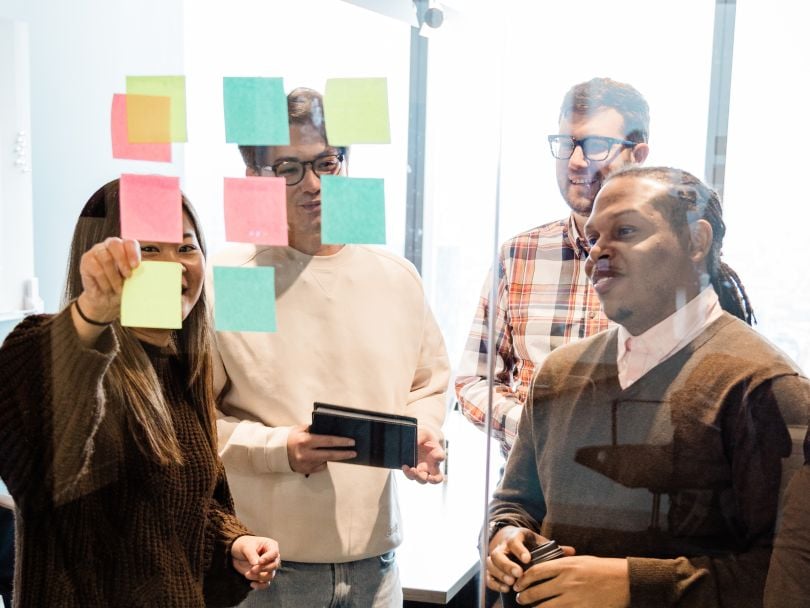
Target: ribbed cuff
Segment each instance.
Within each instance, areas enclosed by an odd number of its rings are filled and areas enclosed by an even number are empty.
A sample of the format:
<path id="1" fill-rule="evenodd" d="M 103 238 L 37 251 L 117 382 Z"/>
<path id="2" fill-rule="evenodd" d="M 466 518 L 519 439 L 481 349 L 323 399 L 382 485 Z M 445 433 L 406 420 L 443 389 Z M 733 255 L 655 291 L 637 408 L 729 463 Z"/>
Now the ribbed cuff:
<path id="1" fill-rule="evenodd" d="M 275 473 L 292 473 L 287 452 L 287 441 L 289 433 L 289 427 L 268 427 L 260 422 L 243 420 L 237 424 L 233 432 L 228 440 L 228 444 L 234 445 L 241 455 L 243 466 L 249 466 L 257 474 Z"/>
<path id="2" fill-rule="evenodd" d="M 290 427 L 280 427 L 269 430 L 264 455 L 266 460 L 266 464 L 270 472 L 279 473 L 293 473 L 289 460 L 287 445 Z"/>
<path id="3" fill-rule="evenodd" d="M 671 605 L 674 598 L 673 591 L 677 584 L 674 560 L 670 560 L 627 557 L 630 586 L 630 608 L 663 608 Z"/>
<path id="4" fill-rule="evenodd" d="M 80 340 L 71 315 L 71 306 L 68 306 L 51 319 L 51 334 L 54 353 L 61 352 L 68 356 L 76 358 L 77 351 L 81 353 L 78 357 L 102 355 L 104 361 L 111 361 L 118 349 L 118 344 L 111 325 L 102 331 L 92 348 L 85 347 Z M 89 360 L 83 360 L 83 364 L 87 364 Z"/>

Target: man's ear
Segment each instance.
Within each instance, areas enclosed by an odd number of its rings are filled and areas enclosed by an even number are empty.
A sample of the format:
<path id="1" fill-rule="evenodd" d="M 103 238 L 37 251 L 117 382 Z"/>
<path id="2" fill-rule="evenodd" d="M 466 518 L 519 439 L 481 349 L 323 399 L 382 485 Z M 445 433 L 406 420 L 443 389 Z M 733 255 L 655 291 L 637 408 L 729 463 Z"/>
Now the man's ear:
<path id="1" fill-rule="evenodd" d="M 690 257 L 694 264 L 700 263 L 704 261 L 708 255 L 712 245 L 713 235 L 713 230 L 709 222 L 704 219 L 699 219 L 690 226 Z"/>
<path id="2" fill-rule="evenodd" d="M 632 157 L 634 162 L 638 164 L 643 164 L 647 158 L 649 153 L 649 145 L 646 143 L 637 143 L 633 148 L 631 152 Z"/>
<path id="3" fill-rule="evenodd" d="M 259 176 L 259 174 L 255 169 L 254 167 L 250 166 L 246 166 L 245 173 L 246 176 Z"/>

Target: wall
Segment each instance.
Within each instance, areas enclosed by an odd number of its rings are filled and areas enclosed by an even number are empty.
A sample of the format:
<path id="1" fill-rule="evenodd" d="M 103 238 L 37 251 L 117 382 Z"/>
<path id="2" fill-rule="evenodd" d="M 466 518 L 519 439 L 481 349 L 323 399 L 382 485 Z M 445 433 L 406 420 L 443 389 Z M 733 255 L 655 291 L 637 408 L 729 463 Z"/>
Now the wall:
<path id="1" fill-rule="evenodd" d="M 33 287 L 28 281 L 34 276 L 33 259 L 33 219 L 29 140 L 30 134 L 29 40 L 27 23 L 14 20 L 0 19 L 0 318 L 8 320 L 22 314 L 23 310 L 32 306 L 34 300 L 24 298 L 26 286 Z"/>
<path id="2" fill-rule="evenodd" d="M 802 81 L 810 68 L 810 40 L 804 30 L 810 16 L 810 8 L 805 4 L 790 4 L 790 10 L 778 10 L 771 4 L 740 3 L 737 8 L 724 204 L 727 229 L 723 259 L 737 271 L 749 294 L 758 320 L 758 330 L 775 343 L 797 362 L 807 374 L 810 369 L 810 316 L 807 312 L 810 289 L 804 270 L 810 251 L 807 234 L 810 217 L 810 203 L 802 177 L 810 124 L 795 111 L 804 107 L 806 86 Z"/>
<path id="3" fill-rule="evenodd" d="M 172 165 L 112 160 L 109 130 L 109 116 L 112 93 L 125 91 L 125 75 L 130 74 L 183 74 L 183 6 L 181 0 L 70 0 L 1 0 L 0 17 L 22 20 L 29 24 L 31 69 L 31 140 L 34 226 L 34 263 L 46 309 L 51 312 L 58 308 L 63 284 L 70 234 L 83 204 L 98 187 L 123 172 L 155 172 L 182 176 L 183 146 L 174 145 L 175 161 Z"/>
<path id="4" fill-rule="evenodd" d="M 8 333 L 9 333 L 16 323 L 16 321 L 12 321 L 8 322 L 0 322 L 0 344 L 4 340 Z"/>

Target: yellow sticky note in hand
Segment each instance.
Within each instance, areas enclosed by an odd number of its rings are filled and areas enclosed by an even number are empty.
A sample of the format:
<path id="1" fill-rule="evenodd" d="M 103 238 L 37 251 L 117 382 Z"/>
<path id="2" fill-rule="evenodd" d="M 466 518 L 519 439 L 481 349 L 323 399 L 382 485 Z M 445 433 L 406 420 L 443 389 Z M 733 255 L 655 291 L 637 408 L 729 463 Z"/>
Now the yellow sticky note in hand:
<path id="1" fill-rule="evenodd" d="M 132 276 L 124 282 L 121 305 L 121 322 L 122 326 L 168 329 L 180 329 L 182 325 L 182 265 L 174 262 L 142 261 L 140 265 L 134 270 Z"/>

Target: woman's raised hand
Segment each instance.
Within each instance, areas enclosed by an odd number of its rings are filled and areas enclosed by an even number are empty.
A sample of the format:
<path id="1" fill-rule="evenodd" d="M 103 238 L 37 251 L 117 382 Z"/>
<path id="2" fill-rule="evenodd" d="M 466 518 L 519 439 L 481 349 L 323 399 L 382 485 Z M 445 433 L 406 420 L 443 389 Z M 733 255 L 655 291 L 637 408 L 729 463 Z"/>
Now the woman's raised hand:
<path id="1" fill-rule="evenodd" d="M 80 261 L 79 270 L 83 290 L 72 307 L 71 314 L 74 326 L 82 343 L 87 347 L 92 347 L 106 325 L 119 317 L 124 280 L 132 275 L 132 271 L 140 264 L 140 244 L 135 240 L 110 237 L 104 241 L 96 244 L 83 255 Z"/>
<path id="2" fill-rule="evenodd" d="M 137 240 L 110 237 L 95 245 L 82 256 L 79 269 L 83 290 L 78 299 L 82 315 L 99 323 L 108 323 L 118 318 L 119 314 L 124 280 L 130 277 L 134 268 L 140 264 L 140 246 Z"/>

